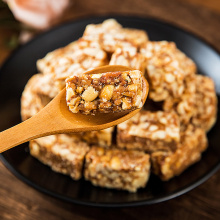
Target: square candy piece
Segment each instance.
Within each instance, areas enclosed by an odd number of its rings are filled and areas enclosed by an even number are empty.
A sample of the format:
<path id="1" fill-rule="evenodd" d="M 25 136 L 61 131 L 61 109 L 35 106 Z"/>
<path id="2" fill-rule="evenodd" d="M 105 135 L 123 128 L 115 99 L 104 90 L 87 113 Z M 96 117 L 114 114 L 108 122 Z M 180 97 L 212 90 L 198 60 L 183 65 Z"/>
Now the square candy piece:
<path id="1" fill-rule="evenodd" d="M 131 70 L 133 71 L 115 72 L 110 72 L 94 74 L 84 74 L 80 76 L 75 76 L 69 77 L 66 81 L 66 100 L 70 110 L 74 113 L 92 114 L 101 113 L 120 112 L 120 111 L 137 109 L 143 107 L 143 100 L 144 96 L 143 89 L 143 76 L 141 72 L 137 70 Z"/>
<path id="2" fill-rule="evenodd" d="M 54 82 L 50 75 L 40 74 L 34 74 L 30 79 L 26 85 L 21 98 L 21 115 L 23 120 L 25 120 L 31 117 L 37 113 L 51 101 L 58 93 L 59 92 L 54 85 Z"/>
<path id="3" fill-rule="evenodd" d="M 78 135 L 83 139 L 81 140 L 83 140 L 87 142 L 88 144 L 92 145 L 96 145 L 104 147 L 110 147 L 112 144 L 112 139 L 114 128 L 115 127 L 111 127 L 106 129 L 95 131 L 82 132 L 75 134 Z"/>
<path id="4" fill-rule="evenodd" d="M 205 131 L 190 124 L 183 130 L 185 131 L 181 131 L 181 140 L 179 148 L 174 152 L 168 152 L 160 151 L 152 153 L 151 157 L 153 172 L 157 175 L 163 180 L 168 180 L 175 176 L 179 175 L 188 167 L 194 163 L 200 160 L 201 154 L 207 147 L 208 143 Z"/>
<path id="5" fill-rule="evenodd" d="M 185 88 L 183 93 L 181 97 L 175 98 L 171 96 L 166 99 L 163 104 L 163 110 L 167 112 L 176 112 L 179 117 L 181 125 L 182 124 L 187 125 L 190 121 L 193 115 L 195 114 L 196 110 L 196 105 L 195 107 L 196 99 L 196 75 L 191 75 L 193 76 L 186 77 L 184 81 L 184 86 Z"/>
<path id="6" fill-rule="evenodd" d="M 103 50 L 109 53 L 113 53 L 118 47 L 123 48 L 131 47 L 135 47 L 139 48 L 140 46 L 148 41 L 148 36 L 146 32 L 142 30 L 136 29 L 127 28 L 123 28 L 116 20 L 112 19 L 108 19 L 103 22 L 104 23 L 98 24 L 93 24 L 87 25 L 87 26 L 82 37 L 91 41 L 98 41 L 101 46 Z"/>
<path id="7" fill-rule="evenodd" d="M 83 34 L 83 37 L 91 41 L 99 41 L 100 38 L 102 34 L 106 32 L 110 32 L 112 30 L 118 30 L 122 29 L 122 26 L 114 19 L 108 19 L 104 21 L 102 22 L 104 23 L 96 24 L 91 24 L 87 25 Z"/>
<path id="8" fill-rule="evenodd" d="M 44 73 L 49 73 L 53 70 L 52 68 L 52 64 L 56 62 L 60 58 L 64 55 L 66 54 L 70 54 L 77 49 L 78 49 L 77 42 L 78 41 L 74 41 L 64 47 L 56 49 L 46 54 L 44 58 L 38 59 L 36 64 L 39 71 L 39 72 Z"/>
<path id="9" fill-rule="evenodd" d="M 65 79 L 70 76 L 74 74 L 81 74 L 87 70 L 91 68 L 99 67 L 100 66 L 107 65 L 109 61 L 108 61 L 106 52 L 103 51 L 100 46 L 97 42 L 93 42 L 83 39 L 85 38 L 80 38 L 80 39 L 66 46 L 67 47 L 60 48 L 47 54 L 45 57 L 37 61 L 37 66 L 43 73 L 48 74 L 52 74 L 54 79 L 56 83 L 55 85 L 61 90 L 65 87 Z"/>
<path id="10" fill-rule="evenodd" d="M 43 163 L 51 167 L 51 169 L 57 172 L 71 176 L 75 180 L 81 179 L 85 155 L 89 151 L 90 147 L 84 142 L 83 142 L 75 136 L 66 135 L 64 134 L 59 135 L 53 135 L 36 139 L 31 141 L 29 146 L 31 155 L 38 159 Z"/>
<path id="11" fill-rule="evenodd" d="M 124 190 L 127 190 L 131 192 L 136 192 L 139 187 L 145 187 L 149 177 L 150 171 L 150 166 L 149 155 L 139 151 L 134 151 L 128 150 L 128 151 L 112 148 L 114 149 L 109 149 L 97 147 L 92 147 L 88 154 L 86 156 L 86 162 L 85 166 L 84 175 L 87 180 L 91 181 L 94 185 L 108 188 L 112 188 Z"/>
<path id="12" fill-rule="evenodd" d="M 209 131 L 214 124 L 216 120 L 217 110 L 217 98 L 215 90 L 215 86 L 213 80 L 207 76 L 197 75 L 193 75 L 185 78 L 185 89 L 183 94 L 180 98 L 176 98 L 170 97 L 165 100 L 163 104 L 163 109 L 168 112 L 173 111 L 177 113 L 180 119 L 181 125 L 187 125 L 190 121 L 197 127 L 204 129 L 205 131 Z"/>
<path id="13" fill-rule="evenodd" d="M 127 28 L 122 28 L 118 30 L 114 30 L 114 29 L 108 32 L 103 33 L 100 37 L 100 41 L 99 41 L 101 46 L 106 52 L 113 53 L 118 47 L 120 48 L 124 48 L 135 47 L 139 49 L 141 45 L 142 45 L 148 41 L 148 37 L 146 32 L 142 30 Z"/>
<path id="14" fill-rule="evenodd" d="M 178 147 L 178 143 L 180 139 L 180 133 L 179 120 L 178 116 L 174 113 L 168 113 L 160 111 L 155 112 L 145 111 L 141 111 L 134 116 L 130 119 L 122 123 L 117 126 L 117 147 L 121 148 L 142 150 L 150 153 L 161 150 L 166 151 L 174 151 Z"/>
<path id="15" fill-rule="evenodd" d="M 139 70 L 144 74 L 145 72 L 145 64 L 146 66 L 145 58 L 143 55 L 137 52 L 137 48 L 133 47 L 129 47 L 127 48 L 117 48 L 115 52 L 113 54 L 110 61 L 109 65 L 121 65 L 130 67 L 134 69 Z"/>
<path id="16" fill-rule="evenodd" d="M 195 83 L 196 85 L 195 104 L 194 102 L 195 108 L 195 113 L 192 118 L 192 122 L 195 126 L 200 127 L 206 131 L 209 131 L 212 127 L 216 121 L 217 115 L 217 98 L 214 83 L 212 79 L 206 76 L 198 75 L 196 75 Z"/>
<path id="17" fill-rule="evenodd" d="M 196 71 L 196 66 L 192 60 L 179 50 L 176 47 L 175 43 L 171 42 L 163 41 L 157 42 L 148 42 L 140 49 L 141 53 L 145 56 L 146 60 L 146 71 L 147 77 L 149 81 L 150 86 L 150 90 L 149 97 L 156 102 L 166 100 L 170 96 L 175 97 L 175 98 L 179 97 L 183 94 L 184 88 L 184 81 L 185 77 L 194 74 Z"/>

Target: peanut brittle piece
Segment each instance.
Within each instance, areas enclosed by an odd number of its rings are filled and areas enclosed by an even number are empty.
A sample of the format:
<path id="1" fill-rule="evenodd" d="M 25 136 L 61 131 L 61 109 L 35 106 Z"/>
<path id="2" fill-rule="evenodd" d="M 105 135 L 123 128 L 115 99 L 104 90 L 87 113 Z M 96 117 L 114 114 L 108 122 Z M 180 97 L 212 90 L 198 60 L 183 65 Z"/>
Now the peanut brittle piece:
<path id="1" fill-rule="evenodd" d="M 196 85 L 195 106 L 195 113 L 192 118 L 192 122 L 195 126 L 200 127 L 206 131 L 209 131 L 216 121 L 217 115 L 217 98 L 214 83 L 212 79 L 206 76 L 198 75 L 196 75 Z"/>
<path id="2" fill-rule="evenodd" d="M 131 192 L 136 192 L 139 187 L 145 187 L 149 177 L 150 171 L 150 166 L 149 155 L 143 152 L 128 150 L 128 151 L 117 149 L 109 149 L 97 147 L 92 147 L 86 156 L 86 160 L 84 173 L 85 179 L 91 181 L 93 185 L 98 186 L 117 189 L 123 190 L 127 190 Z"/>
<path id="3" fill-rule="evenodd" d="M 192 75 L 194 76 L 187 77 L 185 81 L 185 89 L 183 94 L 181 97 L 177 98 L 170 97 L 165 100 L 163 104 L 163 109 L 166 111 L 173 111 L 177 113 L 180 119 L 181 124 L 186 125 L 191 122 L 196 126 L 201 128 L 205 130 L 205 131 L 209 131 L 214 124 L 216 120 L 217 114 L 217 98 L 214 83 L 212 79 L 206 76 L 198 75 Z"/>
<path id="4" fill-rule="evenodd" d="M 55 88 L 53 83 L 54 83 L 53 79 L 50 75 L 38 74 L 34 74 L 30 79 L 26 85 L 21 98 L 21 111 L 22 119 L 25 120 L 31 117 L 37 113 L 44 107 L 57 95 L 59 91 L 56 87 Z"/>
<path id="5" fill-rule="evenodd" d="M 175 151 L 178 145 L 180 138 L 180 131 L 179 120 L 178 116 L 174 113 L 170 113 L 159 111 L 155 112 L 145 111 L 141 111 L 130 119 L 122 123 L 117 126 L 117 147 L 121 148 L 142 150 L 150 153 L 161 150 L 166 151 Z"/>
<path id="6" fill-rule="evenodd" d="M 83 35 L 83 37 L 89 40 L 96 41 L 98 41 L 103 49 L 104 50 L 109 53 L 113 53 L 118 47 L 123 48 L 131 47 L 135 47 L 139 48 L 142 45 L 148 41 L 148 37 L 147 33 L 143 30 L 128 28 L 123 28 L 116 20 L 112 19 L 107 19 L 109 20 L 105 20 L 102 24 L 91 24 L 87 26 Z"/>
<path id="7" fill-rule="evenodd" d="M 131 70 L 133 71 L 115 72 L 110 72 L 95 74 L 84 74 L 81 76 L 75 76 L 69 77 L 66 81 L 66 91 L 67 93 L 66 98 L 67 104 L 69 108 L 73 113 L 94 114 L 99 112 L 102 113 L 118 112 L 126 110 L 131 110 L 143 107 L 143 93 L 142 89 L 143 85 L 143 77 L 142 73 L 138 70 Z"/>
<path id="8" fill-rule="evenodd" d="M 134 69 L 139 70 L 144 74 L 145 72 L 145 64 L 146 66 L 145 58 L 142 54 L 138 53 L 136 48 L 132 47 L 127 47 L 129 48 L 117 48 L 113 54 L 110 61 L 109 65 L 121 65 L 130 67 Z"/>
<path id="9" fill-rule="evenodd" d="M 83 142 L 75 136 L 71 136 L 63 134 L 59 135 L 53 135 L 36 139 L 31 141 L 29 146 L 31 155 L 38 159 L 43 163 L 51 167 L 51 169 L 55 171 L 66 175 L 70 175 L 75 181 L 81 178 L 84 161 L 86 153 L 89 151 L 90 147 L 84 142 Z"/>
<path id="10" fill-rule="evenodd" d="M 114 19 L 108 19 L 99 24 L 91 24 L 87 25 L 83 34 L 84 35 L 82 36 L 91 41 L 99 41 L 100 37 L 103 33 L 108 32 L 112 30 L 119 30 L 123 27 Z"/>
<path id="11" fill-rule="evenodd" d="M 158 151 L 151 154 L 151 157 L 153 172 L 157 175 L 163 180 L 169 180 L 175 176 L 179 175 L 188 167 L 194 163 L 200 160 L 201 154 L 207 147 L 208 143 L 205 131 L 201 128 L 197 128 L 190 123 L 181 133 L 181 140 L 178 148 L 175 152 L 171 152 Z"/>
<path id="12" fill-rule="evenodd" d="M 93 42 L 83 39 L 85 38 L 80 38 L 79 40 L 68 45 L 66 47 L 60 48 L 47 54 L 45 57 L 37 61 L 37 66 L 43 73 L 48 74 L 52 74 L 56 83 L 55 85 L 61 90 L 65 87 L 65 79 L 69 76 L 76 74 L 81 74 L 87 70 L 91 68 L 99 67 L 100 66 L 107 65 L 109 61 L 108 61 L 106 52 L 103 51 L 100 46 L 97 42 Z"/>
<path id="13" fill-rule="evenodd" d="M 106 129 L 95 131 L 83 132 L 77 133 L 81 138 L 81 139 L 85 141 L 89 144 L 91 145 L 95 145 L 105 147 L 110 147 L 112 145 L 112 141 L 113 135 L 114 127 L 111 127 Z"/>
<path id="14" fill-rule="evenodd" d="M 119 30 L 114 30 L 114 29 L 109 32 L 107 32 L 103 33 L 100 37 L 100 41 L 99 41 L 101 46 L 106 52 L 113 53 L 118 47 L 121 48 L 127 48 L 132 47 L 141 48 L 139 47 L 148 41 L 148 37 L 146 32 L 142 30 L 125 28 L 123 28 Z"/>
<path id="15" fill-rule="evenodd" d="M 150 86 L 150 90 L 149 97 L 156 102 L 166 100 L 170 96 L 177 98 L 177 97 L 181 97 L 184 91 L 184 78 L 190 75 L 195 74 L 196 70 L 196 66 L 192 60 L 179 50 L 176 47 L 175 43 L 172 42 L 162 41 L 159 42 L 148 42 L 140 49 L 141 53 L 145 56 L 146 60 L 146 71 L 147 77 L 149 81 Z"/>
<path id="16" fill-rule="evenodd" d="M 172 97 L 171 96 L 166 99 L 163 104 L 163 110 L 167 112 L 171 112 L 172 111 L 178 114 L 181 124 L 183 124 L 187 125 L 190 121 L 193 115 L 195 114 L 196 110 L 196 105 L 195 107 L 196 99 L 196 75 L 191 75 L 193 76 L 186 77 L 184 84 L 185 89 L 181 97 L 176 98 Z"/>

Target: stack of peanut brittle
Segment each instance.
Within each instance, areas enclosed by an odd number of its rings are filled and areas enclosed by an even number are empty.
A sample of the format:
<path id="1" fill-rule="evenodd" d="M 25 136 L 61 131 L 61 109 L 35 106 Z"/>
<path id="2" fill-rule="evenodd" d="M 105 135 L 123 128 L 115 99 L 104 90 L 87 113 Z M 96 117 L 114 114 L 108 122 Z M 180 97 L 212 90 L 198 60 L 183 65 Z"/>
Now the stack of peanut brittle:
<path id="1" fill-rule="evenodd" d="M 37 61 L 38 74 L 34 75 L 28 82 L 23 92 L 21 100 L 21 114 L 24 121 L 38 112 L 54 98 L 66 85 L 66 81 L 74 76 L 81 77 L 86 70 L 106 65 L 123 65 L 142 72 L 150 84 L 149 99 L 158 106 L 156 110 L 150 111 L 148 101 L 139 113 L 130 119 L 114 127 L 99 131 L 85 132 L 81 133 L 53 135 L 37 139 L 30 142 L 30 154 L 49 166 L 55 171 L 71 176 L 74 181 L 83 177 L 96 186 L 126 190 L 133 192 L 146 185 L 151 172 L 156 175 L 164 181 L 179 175 L 188 167 L 200 159 L 202 153 L 208 146 L 206 134 L 212 127 L 216 121 L 217 107 L 217 98 L 213 81 L 208 77 L 197 74 L 197 69 L 195 63 L 175 46 L 175 42 L 160 41 L 156 42 L 150 41 L 145 31 L 136 29 L 124 28 L 114 19 L 109 19 L 100 24 L 91 24 L 87 26 L 82 37 L 66 46 L 50 52 L 43 58 Z M 88 104 L 90 104 L 90 100 L 82 100 Z M 78 90 L 79 95 L 82 91 Z"/>

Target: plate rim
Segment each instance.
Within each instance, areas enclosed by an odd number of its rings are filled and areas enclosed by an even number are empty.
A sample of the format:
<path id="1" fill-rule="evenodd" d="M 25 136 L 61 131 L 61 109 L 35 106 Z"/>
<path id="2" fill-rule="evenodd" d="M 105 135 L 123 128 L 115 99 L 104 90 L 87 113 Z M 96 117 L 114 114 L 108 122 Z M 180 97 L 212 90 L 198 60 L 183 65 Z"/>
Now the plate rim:
<path id="1" fill-rule="evenodd" d="M 106 203 L 82 201 L 77 200 L 46 189 L 42 187 L 30 180 L 12 166 L 7 160 L 4 156 L 4 153 L 0 153 L 0 160 L 8 170 L 16 177 L 23 182 L 40 192 L 50 196 L 54 198 L 60 199 L 64 201 L 80 205 L 96 207 L 107 207 L 111 208 L 122 207 L 133 207 L 145 205 L 150 205 L 163 202 L 180 196 L 190 191 L 200 185 L 206 181 L 220 169 L 220 161 L 210 169 L 210 171 L 198 179 L 200 180 L 195 180 L 194 182 L 183 187 L 179 190 L 177 190 L 164 196 L 158 196 L 152 199 L 146 200 L 136 201 L 132 201 L 120 203 Z M 122 19 L 134 19 L 142 21 L 146 20 L 153 23 L 163 25 L 188 35 L 201 43 L 206 45 L 212 50 L 220 57 L 220 53 L 218 49 L 213 46 L 210 42 L 198 35 L 186 29 L 169 22 L 152 17 L 146 17 L 130 15 L 105 15 L 103 16 L 87 16 L 79 18 L 75 20 L 71 20 L 63 23 L 50 29 L 45 32 L 41 33 L 31 40 L 25 44 L 18 47 L 9 55 L 0 68 L 0 74 L 11 60 L 22 48 L 27 47 L 35 41 L 44 36 L 64 26 L 71 25 L 76 23 L 88 21 L 94 19 L 100 19 L 104 20 L 109 18 Z"/>
<path id="2" fill-rule="evenodd" d="M 178 197 L 192 190 L 206 181 L 217 172 L 220 168 L 220 163 L 219 163 L 212 168 L 211 171 L 204 175 L 198 180 L 195 180 L 193 183 L 186 186 L 179 190 L 177 190 L 165 196 L 160 197 L 160 196 L 147 200 L 137 201 L 118 203 L 106 203 L 81 201 L 64 196 L 58 193 L 55 193 L 40 186 L 30 180 L 14 168 L 1 153 L 0 155 L 0 159 L 1 161 L 4 165 L 14 176 L 20 180 L 33 188 L 39 192 L 43 193 L 54 198 L 62 200 L 66 202 L 87 206 L 93 207 L 110 208 L 117 208 L 134 207 L 146 205 L 151 205 L 156 204 L 170 200 Z M 41 164 L 45 166 L 47 165 Z"/>

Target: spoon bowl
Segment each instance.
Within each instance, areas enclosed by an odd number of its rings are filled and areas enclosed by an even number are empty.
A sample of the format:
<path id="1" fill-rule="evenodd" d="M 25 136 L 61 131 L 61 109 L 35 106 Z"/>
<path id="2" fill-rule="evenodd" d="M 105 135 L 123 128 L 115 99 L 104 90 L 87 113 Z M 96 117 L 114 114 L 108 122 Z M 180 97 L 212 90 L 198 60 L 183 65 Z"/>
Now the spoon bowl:
<path id="1" fill-rule="evenodd" d="M 125 111 L 113 113 L 99 113 L 95 115 L 87 115 L 79 113 L 73 114 L 69 109 L 66 102 L 66 89 L 63 89 L 55 98 L 38 113 L 29 119 L 15 126 L 0 133 L 0 153 L 20 144 L 37 138 L 54 134 L 67 133 L 71 133 L 105 129 L 114 126 L 127 120 L 136 114 L 141 110 L 140 109 L 136 109 L 132 111 Z M 127 71 L 132 69 L 124 66 L 115 65 L 107 66 L 96 68 L 92 70 L 85 72 L 85 74 L 92 74 L 108 72 L 123 71 Z M 146 80 L 143 75 L 143 103 L 145 102 L 148 94 L 148 90 L 149 86 Z"/>

